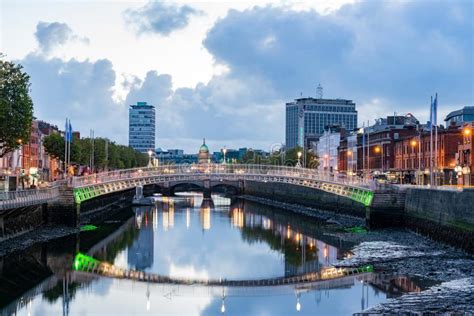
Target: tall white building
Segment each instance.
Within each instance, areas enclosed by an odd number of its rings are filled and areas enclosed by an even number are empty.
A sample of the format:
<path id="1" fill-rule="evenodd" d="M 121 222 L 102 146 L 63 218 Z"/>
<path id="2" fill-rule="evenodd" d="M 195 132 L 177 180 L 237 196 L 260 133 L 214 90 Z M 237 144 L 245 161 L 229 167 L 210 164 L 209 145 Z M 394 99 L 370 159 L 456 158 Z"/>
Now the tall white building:
<path id="1" fill-rule="evenodd" d="M 137 105 L 130 105 L 129 114 L 129 146 L 138 151 L 144 153 L 148 152 L 150 150 L 155 151 L 155 107 L 144 102 L 137 102 Z"/>
<path id="2" fill-rule="evenodd" d="M 340 144 L 341 138 L 341 134 L 340 130 L 336 130 L 329 128 L 319 137 L 319 139 L 316 143 L 316 153 L 319 158 L 319 162 L 318 170 L 323 171 L 333 171 L 337 170 L 338 166 L 338 148 Z"/>

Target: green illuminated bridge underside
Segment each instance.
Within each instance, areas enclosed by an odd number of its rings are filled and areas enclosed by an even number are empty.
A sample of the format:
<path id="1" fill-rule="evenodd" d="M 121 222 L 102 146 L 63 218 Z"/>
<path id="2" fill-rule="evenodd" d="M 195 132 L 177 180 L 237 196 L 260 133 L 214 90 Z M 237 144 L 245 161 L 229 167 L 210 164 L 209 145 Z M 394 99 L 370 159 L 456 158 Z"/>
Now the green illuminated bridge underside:
<path id="1" fill-rule="evenodd" d="M 120 268 L 108 263 L 103 262 L 81 253 L 77 253 L 73 265 L 73 271 L 88 273 L 111 278 L 126 279 L 151 283 L 192 285 L 242 287 L 251 286 L 276 286 L 315 282 L 332 280 L 374 272 L 373 265 L 366 265 L 354 268 L 342 268 L 328 267 L 319 272 L 312 272 L 297 276 L 266 279 L 246 280 L 208 279 L 210 280 L 194 279 L 172 278 L 167 276 L 139 271 Z"/>
<path id="2" fill-rule="evenodd" d="M 243 165 L 233 164 L 229 165 L 217 164 L 209 164 L 207 165 L 178 165 L 126 170 L 95 174 L 90 176 L 80 177 L 75 177 L 72 182 L 75 202 L 79 204 L 103 195 L 130 189 L 140 186 L 180 182 L 211 181 L 215 182 L 224 181 L 236 182 L 241 181 L 254 181 L 264 183 L 270 182 L 277 183 L 285 183 L 312 188 L 345 197 L 358 202 L 366 206 L 371 206 L 374 194 L 366 185 L 356 182 L 351 182 L 346 179 L 342 180 L 326 175 L 319 174 L 316 170 L 312 169 L 289 167 L 254 165 Z"/>

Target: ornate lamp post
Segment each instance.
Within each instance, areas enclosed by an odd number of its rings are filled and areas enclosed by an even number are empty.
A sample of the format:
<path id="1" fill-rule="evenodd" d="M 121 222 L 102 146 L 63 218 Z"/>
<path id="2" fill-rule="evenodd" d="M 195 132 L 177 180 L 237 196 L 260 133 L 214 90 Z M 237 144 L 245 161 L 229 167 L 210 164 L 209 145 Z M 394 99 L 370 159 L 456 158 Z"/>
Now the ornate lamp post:
<path id="1" fill-rule="evenodd" d="M 301 159 L 302 153 L 300 150 L 297 154 L 298 160 L 296 167 L 300 168 L 302 167 L 301 163 Z"/>
<path id="2" fill-rule="evenodd" d="M 153 154 L 152 150 L 150 150 L 148 151 L 149 161 L 147 167 L 151 167 L 153 166 L 152 162 L 151 158 L 152 160 L 152 154 Z"/>
<path id="3" fill-rule="evenodd" d="M 223 154 L 223 164 L 226 164 L 226 154 L 227 150 L 225 146 L 222 150 Z"/>

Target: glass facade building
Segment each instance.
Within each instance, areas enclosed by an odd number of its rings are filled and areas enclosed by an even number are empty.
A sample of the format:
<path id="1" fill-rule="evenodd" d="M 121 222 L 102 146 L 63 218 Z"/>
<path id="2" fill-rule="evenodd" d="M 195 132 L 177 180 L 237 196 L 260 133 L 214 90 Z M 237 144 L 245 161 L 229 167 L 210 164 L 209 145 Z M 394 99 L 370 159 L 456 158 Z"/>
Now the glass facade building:
<path id="1" fill-rule="evenodd" d="M 463 109 L 457 110 L 450 113 L 446 116 L 445 121 L 448 128 L 450 126 L 449 125 L 454 123 L 457 126 L 461 126 L 465 123 L 472 122 L 474 122 L 474 106 L 465 106 Z"/>
<path id="2" fill-rule="evenodd" d="M 337 125 L 347 130 L 352 130 L 357 128 L 357 116 L 356 105 L 352 100 L 332 99 L 300 98 L 292 102 L 286 103 L 286 147 L 289 149 L 299 146 L 309 148 L 312 142 L 317 141 L 324 131 L 325 127 L 332 125 Z"/>
<path id="3" fill-rule="evenodd" d="M 144 102 L 137 102 L 137 105 L 130 105 L 129 114 L 129 146 L 138 151 L 144 153 L 148 152 L 150 150 L 154 151 L 155 147 L 155 107 Z"/>

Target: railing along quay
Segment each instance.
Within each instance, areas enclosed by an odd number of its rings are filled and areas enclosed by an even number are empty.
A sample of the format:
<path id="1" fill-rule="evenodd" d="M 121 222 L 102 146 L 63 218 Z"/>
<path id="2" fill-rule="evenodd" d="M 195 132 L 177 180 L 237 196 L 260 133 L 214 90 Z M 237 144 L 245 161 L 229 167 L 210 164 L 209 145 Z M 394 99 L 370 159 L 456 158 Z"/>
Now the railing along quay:
<path id="1" fill-rule="evenodd" d="M 16 208 L 45 203 L 59 196 L 59 188 L 56 186 L 46 188 L 25 190 L 0 192 L 0 210 Z"/>

